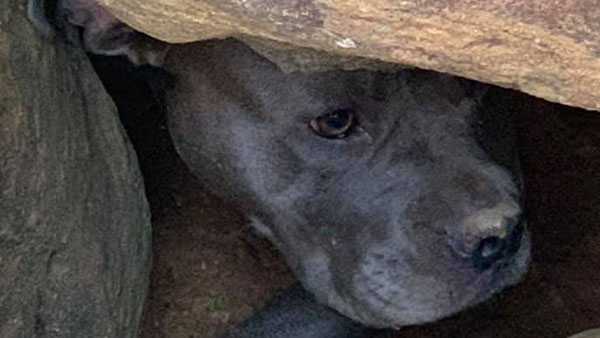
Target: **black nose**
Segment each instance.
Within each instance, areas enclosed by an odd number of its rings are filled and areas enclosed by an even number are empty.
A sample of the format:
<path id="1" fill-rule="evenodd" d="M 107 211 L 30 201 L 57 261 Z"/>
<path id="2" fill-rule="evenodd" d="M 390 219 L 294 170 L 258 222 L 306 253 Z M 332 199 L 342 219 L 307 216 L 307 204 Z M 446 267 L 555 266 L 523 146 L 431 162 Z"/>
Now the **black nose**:
<path id="1" fill-rule="evenodd" d="M 511 232 L 504 239 L 496 236 L 487 237 L 480 241 L 472 256 L 475 268 L 481 271 L 486 270 L 492 266 L 496 262 L 502 259 L 507 258 L 515 254 L 519 249 L 524 228 L 524 220 L 520 219 L 512 228 Z"/>

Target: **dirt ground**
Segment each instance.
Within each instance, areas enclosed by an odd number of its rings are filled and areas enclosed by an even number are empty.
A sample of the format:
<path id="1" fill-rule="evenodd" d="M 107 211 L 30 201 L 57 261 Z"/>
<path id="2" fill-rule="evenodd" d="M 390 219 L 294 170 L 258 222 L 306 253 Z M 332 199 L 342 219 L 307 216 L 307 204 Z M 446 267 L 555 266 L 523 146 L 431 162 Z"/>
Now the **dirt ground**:
<path id="1" fill-rule="evenodd" d="M 164 123 L 160 100 L 151 99 L 150 89 L 126 64 L 95 58 L 95 64 L 109 91 L 119 106 L 123 122 L 138 152 L 153 213 L 153 230 L 154 262 L 150 289 L 140 338 L 211 338 L 246 318 L 279 290 L 291 284 L 293 279 L 281 258 L 268 243 L 255 237 L 248 228 L 246 220 L 231 207 L 206 192 L 189 173 L 172 148 Z M 520 147 L 527 192 L 526 204 L 533 243 L 533 259 L 530 272 L 521 284 L 503 293 L 491 301 L 454 317 L 429 325 L 405 328 L 395 332 L 382 332 L 381 337 L 412 338 L 562 338 L 600 325 L 600 114 L 565 107 L 517 94 L 507 94 L 519 112 Z M 134 83 L 121 81 L 126 73 Z"/>

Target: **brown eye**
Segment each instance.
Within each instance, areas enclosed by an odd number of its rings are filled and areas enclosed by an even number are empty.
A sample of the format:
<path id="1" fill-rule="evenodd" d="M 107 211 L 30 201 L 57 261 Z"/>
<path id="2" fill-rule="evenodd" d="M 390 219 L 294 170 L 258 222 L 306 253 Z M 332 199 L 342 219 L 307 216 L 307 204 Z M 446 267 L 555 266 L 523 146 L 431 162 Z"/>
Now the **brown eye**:
<path id="1" fill-rule="evenodd" d="M 309 124 L 313 131 L 320 136 L 328 138 L 343 138 L 347 136 L 355 122 L 354 112 L 350 109 L 339 109 L 334 111 L 317 117 L 311 120 Z"/>

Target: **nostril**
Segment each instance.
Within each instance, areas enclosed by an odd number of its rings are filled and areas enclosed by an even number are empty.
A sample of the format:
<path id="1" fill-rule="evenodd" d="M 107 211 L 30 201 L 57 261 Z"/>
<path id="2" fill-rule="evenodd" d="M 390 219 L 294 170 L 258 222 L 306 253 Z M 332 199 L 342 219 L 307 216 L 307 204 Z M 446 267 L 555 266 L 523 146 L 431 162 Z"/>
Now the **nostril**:
<path id="1" fill-rule="evenodd" d="M 477 269 L 482 271 L 488 269 L 497 261 L 504 258 L 509 257 L 517 253 L 521 245 L 522 236 L 525 229 L 525 218 L 520 218 L 517 222 L 513 223 L 512 229 L 509 234 L 505 237 L 492 236 L 482 239 L 472 254 L 473 263 Z"/>
<path id="2" fill-rule="evenodd" d="M 483 270 L 488 269 L 493 263 L 503 257 L 505 254 L 507 244 L 506 240 L 496 236 L 492 236 L 483 239 L 473 253 L 473 258 L 476 269 Z"/>
<path id="3" fill-rule="evenodd" d="M 483 240 L 480 244 L 479 249 L 479 254 L 482 258 L 487 259 L 493 258 L 502 252 L 504 248 L 505 241 L 498 237 L 488 237 Z"/>

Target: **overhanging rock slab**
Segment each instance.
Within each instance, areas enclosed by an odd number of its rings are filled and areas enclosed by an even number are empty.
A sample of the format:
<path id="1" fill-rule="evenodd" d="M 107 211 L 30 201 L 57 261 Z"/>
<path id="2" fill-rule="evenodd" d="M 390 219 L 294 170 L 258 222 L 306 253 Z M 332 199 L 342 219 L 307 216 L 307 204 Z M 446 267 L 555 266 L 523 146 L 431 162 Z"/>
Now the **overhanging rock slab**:
<path id="1" fill-rule="evenodd" d="M 135 28 L 167 42 L 177 43 L 232 36 L 249 35 L 340 54 L 362 56 L 454 74 L 523 91 L 556 102 L 596 110 L 600 109 L 600 8 L 596 0 L 535 0 L 523 1 L 501 0 L 404 0 L 167 0 L 99 0 L 119 18 Z"/>

